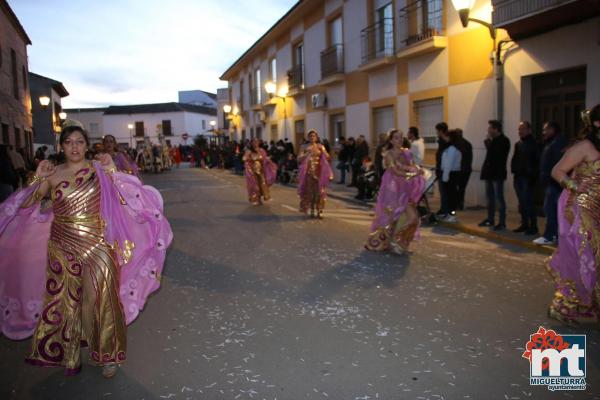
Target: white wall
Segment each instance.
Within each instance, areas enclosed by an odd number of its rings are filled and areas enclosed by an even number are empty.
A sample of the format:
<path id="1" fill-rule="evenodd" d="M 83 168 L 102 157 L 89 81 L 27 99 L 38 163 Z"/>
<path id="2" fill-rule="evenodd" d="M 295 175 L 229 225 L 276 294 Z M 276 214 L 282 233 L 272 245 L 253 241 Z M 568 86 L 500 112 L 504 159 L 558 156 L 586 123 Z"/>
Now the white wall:
<path id="1" fill-rule="evenodd" d="M 305 133 L 313 129 L 317 131 L 322 139 L 328 137 L 328 133 L 326 129 L 327 124 L 326 122 L 327 114 L 322 111 L 309 112 L 311 113 L 306 114 L 305 123 Z"/>
<path id="2" fill-rule="evenodd" d="M 365 0 L 349 0 L 344 3 L 344 15 L 343 22 L 344 40 L 345 62 L 345 67 L 347 72 L 356 70 L 361 63 L 361 48 L 360 31 L 367 27 L 366 3 Z"/>
<path id="3" fill-rule="evenodd" d="M 104 133 L 114 135 L 119 143 L 130 143 L 130 132 L 128 128 L 128 124 L 132 124 L 135 126 L 135 122 L 140 121 L 144 121 L 145 136 L 149 138 L 152 143 L 158 143 L 158 137 L 156 131 L 157 124 L 161 124 L 163 120 L 171 120 L 172 136 L 165 136 L 166 140 L 170 140 L 173 145 L 183 144 L 184 142 L 180 135 L 187 132 L 191 138 L 199 134 L 210 135 L 210 120 L 216 121 L 216 116 L 212 116 L 187 112 L 171 112 L 169 113 L 119 115 L 104 115 L 103 119 Z M 206 120 L 206 129 L 202 130 L 201 120 Z M 135 141 L 135 128 L 132 131 L 134 143 Z M 187 144 L 193 143 L 191 139 L 188 139 Z"/>
<path id="4" fill-rule="evenodd" d="M 321 79 L 321 67 L 320 54 L 326 47 L 325 38 L 326 40 L 325 22 L 322 18 L 320 21 L 312 26 L 304 32 L 304 50 L 305 86 L 309 87 L 316 85 Z"/>
<path id="5" fill-rule="evenodd" d="M 484 143 L 487 133 L 488 121 L 494 117 L 494 110 L 495 82 L 493 78 L 485 80 L 450 86 L 448 90 L 448 112 L 449 118 L 447 122 L 450 128 L 462 128 L 464 137 L 473 145 L 473 172 L 468 186 L 465 200 L 469 204 L 475 204 L 484 205 L 486 201 L 484 185 L 480 182 L 480 172 L 486 153 Z M 516 205 L 516 199 L 509 175 L 509 179 L 505 185 L 505 197 L 509 206 Z M 516 139 L 511 136 L 512 132 L 506 129 L 507 136 L 511 139 L 511 147 Z M 510 169 L 510 155 L 506 165 Z"/>
<path id="6" fill-rule="evenodd" d="M 374 100 L 395 97 L 397 94 L 397 80 L 396 65 L 386 67 L 376 70 L 369 74 L 369 99 Z"/>
<path id="7" fill-rule="evenodd" d="M 368 139 L 371 128 L 370 127 L 369 104 L 365 102 L 366 103 L 361 103 L 347 106 L 346 111 L 346 136 L 356 138 L 360 135 L 364 135 Z"/>
<path id="8" fill-rule="evenodd" d="M 329 15 L 331 13 L 343 5 L 344 1 L 342 0 L 326 0 L 325 3 L 325 16 Z"/>
<path id="9" fill-rule="evenodd" d="M 84 128 L 88 133 L 91 140 L 100 140 L 104 134 L 103 119 L 103 111 L 91 111 L 75 112 L 71 111 L 67 113 L 67 118 L 79 121 L 83 124 Z M 98 125 L 98 134 L 93 134 L 90 127 L 93 123 Z"/>
<path id="10" fill-rule="evenodd" d="M 504 119 L 506 127 L 516 127 L 521 119 L 531 119 L 531 115 L 521 115 L 522 110 L 531 110 L 523 103 L 530 103 L 531 99 L 523 95 L 521 86 L 523 77 L 541 73 L 582 66 L 587 66 L 586 107 L 592 107 L 600 102 L 600 46 L 598 40 L 600 18 L 596 18 L 577 24 L 571 25 L 537 36 L 520 41 L 517 48 L 509 54 L 505 61 L 504 106 Z"/>
<path id="11" fill-rule="evenodd" d="M 433 88 L 448 86 L 448 49 L 442 51 L 426 54 L 410 59 L 408 66 L 409 92 L 416 92 Z"/>
<path id="12" fill-rule="evenodd" d="M 338 84 L 332 85 L 327 87 L 327 103 L 329 109 L 334 109 L 338 108 L 345 107 L 346 103 L 346 88 L 345 84 Z"/>

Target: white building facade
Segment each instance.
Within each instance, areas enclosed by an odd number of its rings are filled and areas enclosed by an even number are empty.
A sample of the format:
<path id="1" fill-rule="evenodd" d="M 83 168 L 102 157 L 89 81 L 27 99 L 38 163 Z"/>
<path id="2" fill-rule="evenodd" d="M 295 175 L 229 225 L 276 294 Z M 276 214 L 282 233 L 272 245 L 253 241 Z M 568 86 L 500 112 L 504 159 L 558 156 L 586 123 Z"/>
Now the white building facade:
<path id="1" fill-rule="evenodd" d="M 100 142 L 105 134 L 112 134 L 122 146 L 136 147 L 137 143 L 148 140 L 152 143 L 157 144 L 164 138 L 165 142 L 174 146 L 192 144 L 195 136 L 202 135 L 209 137 L 214 135 L 214 128 L 217 122 L 217 109 L 200 106 L 178 103 L 153 104 L 124 106 L 111 106 L 106 108 L 80 109 L 67 109 L 68 118 L 80 121 L 88 132 L 93 143 Z"/>
<path id="2" fill-rule="evenodd" d="M 450 0 L 303 0 L 298 2 L 220 77 L 229 83 L 230 135 L 235 139 L 254 137 L 270 140 L 286 137 L 298 144 L 308 130 L 315 129 L 325 138 L 365 136 L 374 150 L 378 135 L 393 127 L 405 131 L 411 126 L 418 127 L 427 144 L 426 165 L 435 164 L 436 134 L 434 124 L 444 121 L 452 128 L 461 128 L 473 147 L 473 172 L 467 191 L 466 205 L 485 205 L 485 189 L 479 177 L 486 151 L 484 144 L 489 119 L 501 119 L 512 146 L 518 141 L 517 128 L 519 120 L 530 120 L 539 136 L 543 120 L 558 120 L 571 135 L 579 128 L 579 112 L 600 102 L 600 49 L 598 38 L 600 23 L 599 11 L 584 0 L 547 0 L 525 1 L 503 0 L 474 0 L 469 17 L 489 23 L 497 38 L 492 39 L 490 29 L 472 21 L 464 28 L 459 15 Z M 508 204 L 516 205 L 510 175 L 505 188 Z M 265 89 L 266 81 L 275 82 L 276 96 L 269 96 Z"/>

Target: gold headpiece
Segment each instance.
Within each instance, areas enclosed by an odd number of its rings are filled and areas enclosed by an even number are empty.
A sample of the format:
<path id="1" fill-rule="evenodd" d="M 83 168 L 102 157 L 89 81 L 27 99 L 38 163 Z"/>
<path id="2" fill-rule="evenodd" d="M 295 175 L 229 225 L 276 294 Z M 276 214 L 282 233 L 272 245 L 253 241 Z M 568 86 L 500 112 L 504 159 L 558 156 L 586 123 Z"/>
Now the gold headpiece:
<path id="1" fill-rule="evenodd" d="M 83 130 L 84 130 L 84 127 L 82 123 L 76 120 L 72 119 L 66 119 L 62 125 L 62 128 L 63 130 L 70 127 L 77 127 Z"/>

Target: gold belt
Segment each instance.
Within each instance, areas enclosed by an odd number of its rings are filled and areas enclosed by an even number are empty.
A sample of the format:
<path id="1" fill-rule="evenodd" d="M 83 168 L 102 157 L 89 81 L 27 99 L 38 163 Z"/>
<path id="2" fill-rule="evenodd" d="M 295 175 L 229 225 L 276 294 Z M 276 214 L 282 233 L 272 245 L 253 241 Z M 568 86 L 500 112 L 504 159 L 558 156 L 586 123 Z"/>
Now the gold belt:
<path id="1" fill-rule="evenodd" d="M 60 223 L 73 224 L 97 223 L 102 223 L 102 219 L 100 214 L 90 214 L 86 215 L 75 215 L 71 216 L 61 215 L 54 215 L 54 222 Z"/>

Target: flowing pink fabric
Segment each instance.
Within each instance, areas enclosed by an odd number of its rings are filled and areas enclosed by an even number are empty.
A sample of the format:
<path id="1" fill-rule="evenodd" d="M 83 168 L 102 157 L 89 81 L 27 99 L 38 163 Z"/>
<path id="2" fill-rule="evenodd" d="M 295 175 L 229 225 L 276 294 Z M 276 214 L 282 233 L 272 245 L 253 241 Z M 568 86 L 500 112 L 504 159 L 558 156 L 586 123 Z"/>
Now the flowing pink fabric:
<path id="1" fill-rule="evenodd" d="M 409 179 L 395 174 L 389 168 L 384 173 L 377 198 L 377 202 L 375 208 L 375 218 L 371 226 L 370 231 L 374 233 L 377 229 L 385 227 L 398 220 L 406 210 L 409 203 L 417 204 L 425 188 L 425 180 L 420 174 Z M 412 160 L 412 156 L 409 150 L 404 150 L 403 155 L 408 165 Z M 418 237 L 419 231 L 418 227 L 414 237 Z"/>
<path id="2" fill-rule="evenodd" d="M 594 288 L 597 281 L 597 273 L 596 256 L 588 235 L 596 234 L 596 232 L 581 231 L 581 211 L 575 200 L 569 204 L 570 191 L 564 190 L 559 199 L 558 206 L 559 240 L 558 248 L 552 257 L 549 264 L 551 269 L 560 277 L 561 283 L 558 283 L 556 289 L 569 299 L 576 295 L 580 299 L 582 304 L 591 304 Z M 570 207 L 573 215 L 573 223 L 571 224 L 565 214 Z M 576 293 L 572 292 L 566 282 L 571 280 L 575 285 Z"/>
<path id="3" fill-rule="evenodd" d="M 31 336 L 39 318 L 43 304 L 43 294 L 45 289 L 47 250 L 47 244 L 50 234 L 50 228 L 53 217 L 51 208 L 48 212 L 41 212 L 39 203 L 31 207 L 24 209 L 20 207 L 35 191 L 40 184 L 36 184 L 16 192 L 0 205 L 0 273 L 0 327 L 3 334 L 9 338 L 16 340 L 21 340 Z"/>
<path id="4" fill-rule="evenodd" d="M 265 150 L 261 148 L 258 150 L 261 155 L 263 160 L 262 166 L 264 171 L 266 184 L 270 186 L 275 182 L 276 178 L 277 170 L 277 166 L 274 162 L 270 160 Z M 245 173 L 244 173 L 246 181 L 247 188 L 249 195 L 256 194 L 260 193 L 260 189 L 257 182 L 256 177 L 251 168 L 246 164 Z M 252 163 L 247 159 L 246 163 Z"/>
<path id="5" fill-rule="evenodd" d="M 103 220 L 107 223 L 104 235 L 106 242 L 125 250 L 127 241 L 135 244 L 131 259 L 126 264 L 122 252 L 117 251 L 120 267 L 120 297 L 128 324 L 132 322 L 143 308 L 149 295 L 158 289 L 167 249 L 173 238 L 171 228 L 163 214 L 163 201 L 157 190 L 149 186 L 145 186 L 134 176 L 117 172 L 108 177 L 98 163 L 94 163 L 101 185 L 101 211 Z M 0 297 L 1 331 L 6 337 L 17 340 L 26 338 L 33 333 L 43 302 L 48 239 L 53 216 L 52 211 L 41 212 L 39 204 L 25 209 L 20 207 L 37 188 L 32 186 L 15 193 L 0 206 L 0 250 L 3 256 L 0 260 Z"/>
<path id="6" fill-rule="evenodd" d="M 130 174 L 135 176 L 139 178 L 139 173 L 137 164 L 129 157 L 129 155 L 121 152 L 117 152 L 114 157 L 114 162 L 116 167 L 118 171 Z"/>
<path id="7" fill-rule="evenodd" d="M 320 158 L 320 168 L 321 168 L 319 180 L 319 191 L 323 199 L 327 198 L 326 197 L 326 189 L 333 175 L 331 167 L 324 152 L 322 152 Z M 308 168 L 309 168 L 310 156 L 306 156 L 302 161 L 299 170 L 299 181 L 298 186 L 297 193 L 302 197 L 306 188 L 306 183 Z"/>

